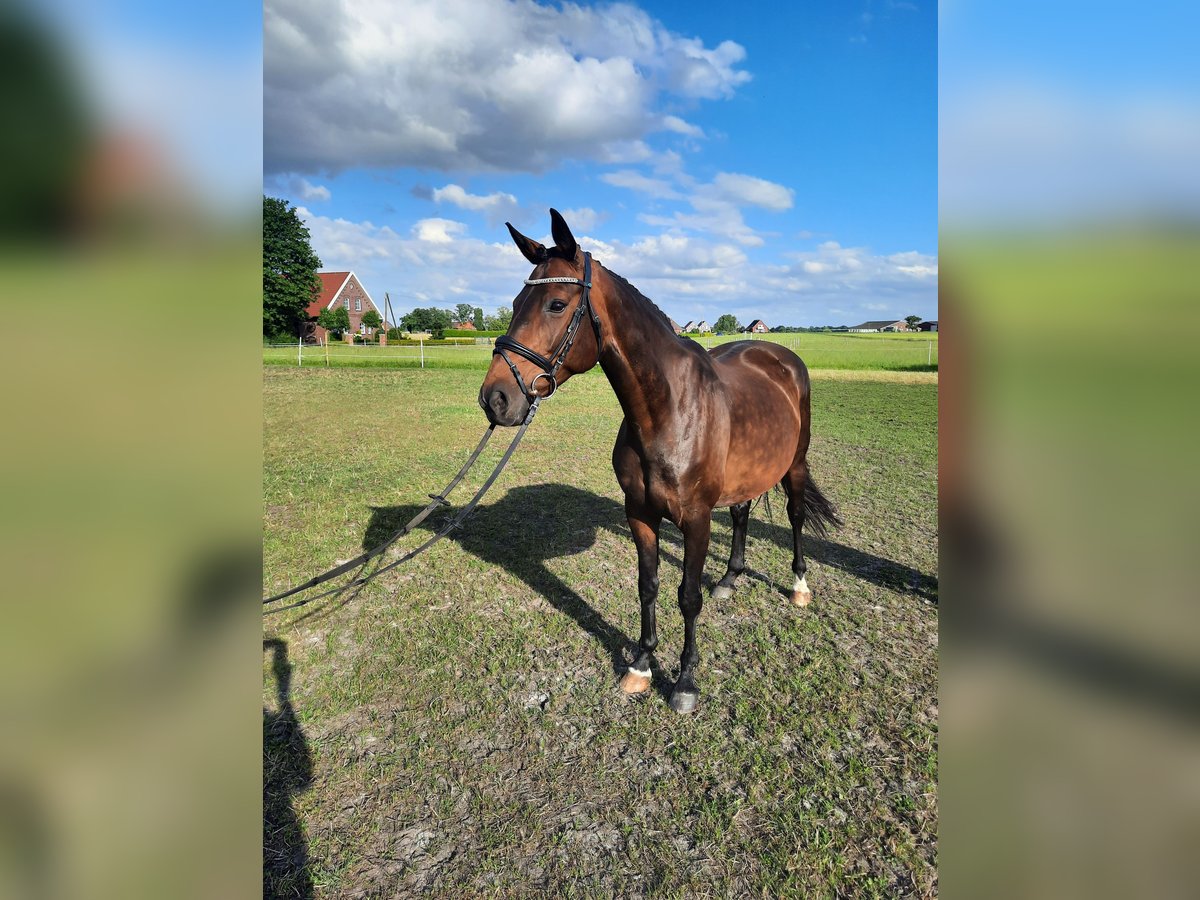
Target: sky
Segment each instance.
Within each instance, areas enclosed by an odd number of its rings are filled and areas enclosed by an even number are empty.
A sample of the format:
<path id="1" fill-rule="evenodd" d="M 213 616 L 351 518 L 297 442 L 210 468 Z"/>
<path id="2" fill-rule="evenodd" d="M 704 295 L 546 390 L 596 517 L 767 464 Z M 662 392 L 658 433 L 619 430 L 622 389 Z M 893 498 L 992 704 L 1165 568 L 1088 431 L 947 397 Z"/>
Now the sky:
<path id="1" fill-rule="evenodd" d="M 671 2 L 559 5 L 493 0 L 268 0 L 263 11 L 263 192 L 295 204 L 326 270 L 354 270 L 378 303 L 387 291 L 395 310 L 469 303 L 490 312 L 512 302 L 530 268 L 508 238 L 504 222 L 549 245 L 549 207 L 561 210 L 583 249 L 633 283 L 680 323 L 733 313 L 744 324 L 761 317 L 770 325 L 856 324 L 867 319 L 937 317 L 937 7 L 929 0 L 862 0 L 856 3 L 780 4 L 768 14 L 731 16 L 728 6 Z"/>

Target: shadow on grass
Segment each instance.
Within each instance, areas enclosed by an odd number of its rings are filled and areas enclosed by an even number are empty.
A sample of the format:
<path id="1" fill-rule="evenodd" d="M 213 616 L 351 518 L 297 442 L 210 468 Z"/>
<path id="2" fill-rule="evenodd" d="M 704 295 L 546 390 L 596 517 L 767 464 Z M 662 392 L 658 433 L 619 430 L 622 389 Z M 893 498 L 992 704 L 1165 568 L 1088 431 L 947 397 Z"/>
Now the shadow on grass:
<path id="1" fill-rule="evenodd" d="M 479 507 L 460 529 L 446 537 L 469 553 L 514 575 L 593 635 L 611 655 L 614 673 L 622 673 L 628 663 L 624 652 L 633 648 L 634 639 L 612 626 L 577 591 L 549 570 L 546 561 L 590 550 L 602 529 L 631 540 L 621 502 L 564 484 L 543 484 L 513 488 L 497 503 Z M 914 593 L 937 602 L 937 579 L 904 565 L 827 540 L 805 536 L 805 556 L 888 589 Z M 419 506 L 373 507 L 371 519 L 362 541 L 363 549 L 375 548 L 421 510 Z M 791 553 L 792 544 L 791 526 L 751 519 L 748 555 L 753 560 L 753 540 L 770 540 Z M 683 539 L 676 530 L 664 527 L 661 533 L 663 556 L 679 565 Z M 747 575 L 767 581 L 784 595 L 791 594 L 791 572 L 785 582 L 774 583 L 748 570 Z M 441 526 L 428 520 L 421 527 L 431 531 Z M 673 591 L 664 590 L 660 600 L 673 598 Z M 629 600 L 637 606 L 636 593 Z"/>
<path id="2" fill-rule="evenodd" d="M 286 641 L 266 638 L 263 642 L 264 651 L 272 652 L 272 669 L 276 680 L 277 710 L 263 708 L 263 897 L 311 898 L 313 894 L 307 847 L 302 827 L 294 808 L 294 797 L 308 789 L 312 782 L 312 761 L 307 741 L 300 727 L 290 700 L 290 684 L 291 666 L 288 660 Z"/>

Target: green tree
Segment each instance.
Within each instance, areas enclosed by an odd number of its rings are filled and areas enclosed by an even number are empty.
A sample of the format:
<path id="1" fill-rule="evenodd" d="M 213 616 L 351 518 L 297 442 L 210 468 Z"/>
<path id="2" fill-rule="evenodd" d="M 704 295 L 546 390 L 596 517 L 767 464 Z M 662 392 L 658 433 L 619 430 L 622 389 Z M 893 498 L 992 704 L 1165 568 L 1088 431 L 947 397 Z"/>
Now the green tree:
<path id="1" fill-rule="evenodd" d="M 310 246 L 308 230 L 285 200 L 263 196 L 263 334 L 270 335 L 282 332 L 298 335 L 301 325 L 307 320 L 306 309 L 321 288 L 315 272 L 323 265 Z"/>
<path id="2" fill-rule="evenodd" d="M 317 320 L 317 324 L 328 331 L 334 333 L 340 338 L 350 327 L 349 311 L 343 306 L 339 305 L 335 308 L 322 310 Z"/>
<path id="3" fill-rule="evenodd" d="M 367 311 L 361 318 L 361 322 L 369 329 L 376 329 L 384 322 L 378 312 L 372 309 Z"/>
<path id="4" fill-rule="evenodd" d="M 413 332 L 428 332 L 433 333 L 450 327 L 453 315 L 451 311 L 430 307 L 428 308 L 417 308 L 402 317 L 402 322 L 406 329 Z"/>
<path id="5" fill-rule="evenodd" d="M 470 303 L 459 303 L 456 307 L 454 321 L 462 323 L 471 321 L 473 317 L 475 308 Z"/>
<path id="6" fill-rule="evenodd" d="M 737 333 L 741 328 L 740 324 L 735 316 L 731 314 L 724 314 L 716 320 L 714 328 L 715 332 L 728 333 Z"/>
<path id="7" fill-rule="evenodd" d="M 513 313 L 511 308 L 503 306 L 497 309 L 496 315 L 485 317 L 486 330 L 492 330 L 506 332 L 510 324 Z"/>
<path id="8" fill-rule="evenodd" d="M 475 308 L 473 318 L 473 324 L 476 330 L 485 330 L 485 326 L 483 312 L 482 308 Z"/>
<path id="9" fill-rule="evenodd" d="M 916 331 L 920 322 L 924 320 L 919 316 L 914 315 L 910 315 L 905 318 L 906 322 L 910 331 Z"/>

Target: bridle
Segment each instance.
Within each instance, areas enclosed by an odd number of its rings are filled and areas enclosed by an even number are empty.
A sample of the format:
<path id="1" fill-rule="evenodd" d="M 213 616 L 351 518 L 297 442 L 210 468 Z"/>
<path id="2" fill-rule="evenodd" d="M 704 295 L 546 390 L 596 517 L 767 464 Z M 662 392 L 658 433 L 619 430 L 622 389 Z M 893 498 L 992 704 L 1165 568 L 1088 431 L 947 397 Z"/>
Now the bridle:
<path id="1" fill-rule="evenodd" d="M 579 285 L 583 289 L 578 305 L 568 325 L 566 332 L 553 355 L 548 358 L 529 348 L 507 334 L 496 339 L 492 355 L 500 355 L 510 369 L 519 387 L 531 404 L 553 395 L 557 388 L 557 374 L 569 354 L 585 311 L 589 313 L 596 338 L 598 351 L 600 346 L 600 321 L 590 301 L 591 275 L 591 253 L 584 252 L 583 279 L 563 276 L 524 280 L 525 285 L 537 285 L 553 283 Z M 530 361 L 542 369 L 527 385 L 506 351 L 510 351 Z M 538 381 L 544 378 L 548 379 L 551 388 L 545 398 L 539 398 L 535 391 Z"/>

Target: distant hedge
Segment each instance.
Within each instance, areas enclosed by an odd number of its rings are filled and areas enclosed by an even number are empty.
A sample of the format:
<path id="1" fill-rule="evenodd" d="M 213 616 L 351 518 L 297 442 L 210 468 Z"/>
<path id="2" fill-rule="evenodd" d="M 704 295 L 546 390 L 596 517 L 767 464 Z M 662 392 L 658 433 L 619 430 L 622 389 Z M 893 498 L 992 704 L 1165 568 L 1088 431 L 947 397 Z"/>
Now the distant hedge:
<path id="1" fill-rule="evenodd" d="M 443 332 L 447 338 L 477 337 L 488 338 L 492 338 L 503 335 L 506 332 L 500 331 L 474 330 L 461 329 L 447 329 Z"/>
<path id="2" fill-rule="evenodd" d="M 432 339 L 423 341 L 423 342 L 411 339 L 403 339 L 395 340 L 389 339 L 388 346 L 417 346 L 423 343 L 425 347 L 434 346 L 469 346 L 475 343 L 471 340 L 464 340 L 460 338 L 449 338 L 440 340 Z"/>

